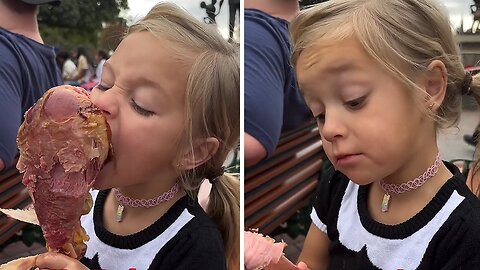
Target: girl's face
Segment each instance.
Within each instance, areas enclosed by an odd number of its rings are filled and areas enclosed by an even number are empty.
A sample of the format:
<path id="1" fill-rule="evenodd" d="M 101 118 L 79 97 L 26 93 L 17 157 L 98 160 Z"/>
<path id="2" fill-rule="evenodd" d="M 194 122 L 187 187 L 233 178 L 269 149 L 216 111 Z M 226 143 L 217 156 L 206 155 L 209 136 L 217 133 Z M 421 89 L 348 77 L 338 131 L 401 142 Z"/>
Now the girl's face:
<path id="1" fill-rule="evenodd" d="M 99 189 L 114 187 L 121 187 L 146 183 L 164 183 L 165 188 L 170 187 L 177 176 L 174 161 L 177 153 L 176 142 L 184 131 L 184 101 L 188 70 L 172 58 L 171 43 L 155 37 L 150 32 L 137 32 L 129 35 L 122 41 L 113 55 L 104 65 L 101 83 L 93 89 L 91 97 L 94 104 L 104 111 L 112 132 L 112 143 L 114 151 L 113 159 L 106 164 L 97 178 L 94 186 Z"/>
<path id="2" fill-rule="evenodd" d="M 324 46 L 319 42 L 306 49 L 300 56 L 297 63 L 297 78 L 307 104 L 316 118 L 326 154 L 335 167 L 355 182 L 359 184 L 367 184 L 390 176 L 409 166 L 407 163 L 413 161 L 415 153 L 411 149 L 419 150 L 423 147 L 418 137 L 426 128 L 426 117 L 413 102 L 413 94 L 401 84 L 376 62 L 368 56 L 356 39 L 348 39 L 331 46 Z"/>

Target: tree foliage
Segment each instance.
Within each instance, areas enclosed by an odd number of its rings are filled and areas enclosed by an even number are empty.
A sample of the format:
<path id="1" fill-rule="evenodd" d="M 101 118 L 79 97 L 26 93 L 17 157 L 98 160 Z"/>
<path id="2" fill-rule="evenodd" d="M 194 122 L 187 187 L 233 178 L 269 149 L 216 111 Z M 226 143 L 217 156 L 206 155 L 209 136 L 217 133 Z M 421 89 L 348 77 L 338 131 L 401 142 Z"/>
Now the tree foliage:
<path id="1" fill-rule="evenodd" d="M 129 9 L 127 0 L 97 0 L 93 1 L 89 0 L 63 0 L 59 6 L 41 5 L 38 17 L 41 33 L 46 43 L 54 45 L 69 50 L 81 45 L 88 47 L 95 48 L 99 47 L 99 39 L 104 27 L 111 24 L 124 24 L 124 20 L 118 17 L 121 10 Z"/>

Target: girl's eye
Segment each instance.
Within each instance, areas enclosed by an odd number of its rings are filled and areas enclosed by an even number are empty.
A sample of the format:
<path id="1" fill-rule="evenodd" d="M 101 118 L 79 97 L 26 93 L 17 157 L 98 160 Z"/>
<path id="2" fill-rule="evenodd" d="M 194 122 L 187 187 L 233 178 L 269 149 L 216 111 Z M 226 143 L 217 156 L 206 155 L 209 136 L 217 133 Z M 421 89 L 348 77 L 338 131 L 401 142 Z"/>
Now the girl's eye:
<path id="1" fill-rule="evenodd" d="M 349 108 L 355 110 L 357 110 L 363 107 L 365 103 L 365 101 L 367 97 L 367 95 L 363 96 L 349 101 L 346 101 L 344 104 Z"/>
<path id="2" fill-rule="evenodd" d="M 102 91 L 105 91 L 111 88 L 112 87 L 108 87 L 103 85 L 99 83 L 100 84 L 98 84 L 94 87 Z"/>
<path id="3" fill-rule="evenodd" d="M 131 105 L 134 110 L 141 115 L 144 116 L 148 117 L 154 115 L 154 112 L 147 110 L 141 107 L 136 103 L 134 99 L 131 99 L 130 102 Z"/>

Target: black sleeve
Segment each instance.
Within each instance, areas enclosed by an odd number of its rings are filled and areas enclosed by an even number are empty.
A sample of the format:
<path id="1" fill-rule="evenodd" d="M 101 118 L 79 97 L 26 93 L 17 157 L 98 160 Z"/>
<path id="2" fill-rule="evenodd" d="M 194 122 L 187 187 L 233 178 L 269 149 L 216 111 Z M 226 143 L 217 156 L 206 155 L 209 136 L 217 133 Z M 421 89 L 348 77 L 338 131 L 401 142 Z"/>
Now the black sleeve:
<path id="1" fill-rule="evenodd" d="M 226 263 L 222 237 L 216 228 L 206 227 L 202 227 L 190 231 L 190 232 L 180 234 L 173 238 L 156 256 L 149 269 L 166 269 L 189 270 L 199 269 L 220 270 L 226 270 Z"/>
<path id="2" fill-rule="evenodd" d="M 313 222 L 324 232 L 326 228 L 321 228 L 316 222 L 320 221 L 324 225 L 328 225 L 329 216 L 332 210 L 341 201 L 337 202 L 338 198 L 341 198 L 341 194 L 343 194 L 346 187 L 348 183 L 348 178 L 338 171 L 337 172 L 327 158 L 322 166 L 322 171 L 319 182 L 312 200 L 313 208 L 311 217 Z"/>
<path id="3" fill-rule="evenodd" d="M 462 210 L 454 212 L 450 217 L 453 222 L 446 222 L 437 238 L 438 244 L 433 241 L 436 246 L 432 254 L 425 254 L 426 258 L 432 256 L 435 262 L 431 269 L 453 270 L 462 269 L 480 269 L 480 209 L 477 207 L 462 207 L 469 203 L 465 202 L 458 207 Z"/>

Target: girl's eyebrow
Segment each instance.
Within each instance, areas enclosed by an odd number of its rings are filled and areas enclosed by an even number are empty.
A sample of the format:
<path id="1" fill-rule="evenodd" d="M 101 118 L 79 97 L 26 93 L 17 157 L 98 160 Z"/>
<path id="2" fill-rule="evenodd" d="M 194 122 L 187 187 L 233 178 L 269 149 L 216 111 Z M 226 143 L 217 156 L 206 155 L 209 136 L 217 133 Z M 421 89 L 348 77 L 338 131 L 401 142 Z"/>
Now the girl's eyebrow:
<path id="1" fill-rule="evenodd" d="M 344 74 L 345 73 L 353 72 L 361 69 L 360 68 L 360 67 L 350 61 L 344 61 L 340 60 L 340 61 L 329 66 L 324 69 L 322 69 L 321 73 L 324 74 L 328 75 L 330 77 L 335 76 L 337 77 Z M 305 91 L 302 87 L 298 87 L 301 94 L 305 96 L 306 95 L 308 91 Z"/>
<path id="2" fill-rule="evenodd" d="M 153 87 L 156 89 L 160 89 L 162 93 L 165 91 L 161 84 L 160 84 L 154 80 L 153 80 L 149 78 L 145 77 L 141 76 L 143 77 L 137 78 L 140 83 L 139 84 L 148 86 Z M 113 68 L 111 63 L 107 60 L 104 64 L 103 68 L 104 68 L 103 72 L 107 71 L 112 74 L 113 72 Z"/>

